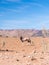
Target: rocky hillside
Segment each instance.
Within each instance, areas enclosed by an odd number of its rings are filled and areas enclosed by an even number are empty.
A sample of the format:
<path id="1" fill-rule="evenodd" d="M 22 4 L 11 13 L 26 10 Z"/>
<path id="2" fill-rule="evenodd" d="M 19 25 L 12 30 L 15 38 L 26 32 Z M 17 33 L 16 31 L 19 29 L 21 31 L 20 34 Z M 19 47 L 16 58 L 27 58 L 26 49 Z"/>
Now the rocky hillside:
<path id="1" fill-rule="evenodd" d="M 29 29 L 18 29 L 16 30 L 0 30 L 0 38 L 1 36 L 5 37 L 9 37 L 7 36 L 12 37 L 18 37 L 22 36 L 27 37 L 36 37 L 43 36 L 42 31 L 43 30 L 39 30 Z M 49 37 L 49 34 L 48 35 Z"/>

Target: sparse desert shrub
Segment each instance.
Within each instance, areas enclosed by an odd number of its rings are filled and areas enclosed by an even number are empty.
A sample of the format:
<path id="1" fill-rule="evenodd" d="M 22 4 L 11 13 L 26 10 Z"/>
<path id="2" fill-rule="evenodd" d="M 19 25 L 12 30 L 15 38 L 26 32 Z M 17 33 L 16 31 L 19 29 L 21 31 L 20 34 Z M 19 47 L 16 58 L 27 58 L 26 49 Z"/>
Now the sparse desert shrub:
<path id="1" fill-rule="evenodd" d="M 1 38 L 3 36 L 1 35 L 0 35 Z"/>
<path id="2" fill-rule="evenodd" d="M 13 38 L 17 38 L 17 36 L 13 36 Z"/>
<path id="3" fill-rule="evenodd" d="M 34 41 L 31 41 L 31 45 L 34 46 Z"/>
<path id="4" fill-rule="evenodd" d="M 42 40 L 42 42 L 43 52 L 47 50 L 47 44 L 45 40 Z"/>
<path id="5" fill-rule="evenodd" d="M 8 49 L 5 50 L 8 51 Z"/>
<path id="6" fill-rule="evenodd" d="M 36 53 L 36 50 L 33 52 Z"/>
<path id="7" fill-rule="evenodd" d="M 18 61 L 19 61 L 19 59 L 15 60 Z"/>
<path id="8" fill-rule="evenodd" d="M 25 57 L 26 57 L 26 55 L 22 56 Z"/>
<path id="9" fill-rule="evenodd" d="M 5 46 L 5 42 L 3 40 L 3 48 Z"/>
<path id="10" fill-rule="evenodd" d="M 5 37 L 8 38 L 8 36 Z"/>
<path id="11" fill-rule="evenodd" d="M 32 57 L 31 60 L 32 61 L 36 60 L 36 58 L 34 57 Z"/>
<path id="12" fill-rule="evenodd" d="M 45 59 L 42 57 L 40 57 L 40 59 Z"/>
<path id="13" fill-rule="evenodd" d="M 43 50 L 42 53 L 43 54 L 44 54 Z"/>
<path id="14" fill-rule="evenodd" d="M 24 49 L 21 51 L 26 51 Z"/>

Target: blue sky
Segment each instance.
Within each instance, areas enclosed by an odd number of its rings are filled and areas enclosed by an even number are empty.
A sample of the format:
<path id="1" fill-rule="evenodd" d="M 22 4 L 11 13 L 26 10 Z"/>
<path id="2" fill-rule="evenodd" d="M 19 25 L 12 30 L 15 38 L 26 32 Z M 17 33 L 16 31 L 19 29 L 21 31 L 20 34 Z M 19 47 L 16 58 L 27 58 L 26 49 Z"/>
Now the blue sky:
<path id="1" fill-rule="evenodd" d="M 40 29 L 44 26 L 43 25 L 47 28 L 49 28 L 49 0 L 0 0 L 0 29 Z"/>

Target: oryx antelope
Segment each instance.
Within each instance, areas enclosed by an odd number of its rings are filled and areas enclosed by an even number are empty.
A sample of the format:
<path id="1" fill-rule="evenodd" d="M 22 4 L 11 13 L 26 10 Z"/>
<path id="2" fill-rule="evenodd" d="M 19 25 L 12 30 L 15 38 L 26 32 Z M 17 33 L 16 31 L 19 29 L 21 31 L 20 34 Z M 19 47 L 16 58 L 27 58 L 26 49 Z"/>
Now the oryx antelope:
<path id="1" fill-rule="evenodd" d="M 30 38 L 28 38 L 24 37 L 24 39 L 21 35 L 20 40 L 23 42 L 27 41 L 27 42 L 31 43 L 31 42 Z"/>

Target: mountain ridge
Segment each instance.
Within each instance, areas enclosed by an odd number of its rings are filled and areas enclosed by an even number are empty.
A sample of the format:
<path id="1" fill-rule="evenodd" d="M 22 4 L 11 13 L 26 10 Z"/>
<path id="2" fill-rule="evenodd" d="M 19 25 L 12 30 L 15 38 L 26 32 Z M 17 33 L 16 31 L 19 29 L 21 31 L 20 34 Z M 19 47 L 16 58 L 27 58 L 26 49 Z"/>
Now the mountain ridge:
<path id="1" fill-rule="evenodd" d="M 32 29 L 16 29 L 6 30 L 0 29 L 0 36 L 6 37 L 4 36 L 14 37 L 18 37 L 22 36 L 27 37 L 39 37 L 43 36 L 42 30 Z M 44 32 L 48 33 L 46 32 L 48 31 L 49 33 L 49 30 L 46 31 L 46 29 Z M 49 34 L 48 35 L 49 37 Z"/>

